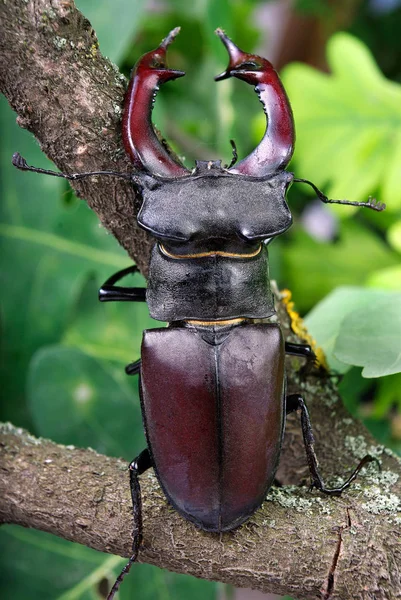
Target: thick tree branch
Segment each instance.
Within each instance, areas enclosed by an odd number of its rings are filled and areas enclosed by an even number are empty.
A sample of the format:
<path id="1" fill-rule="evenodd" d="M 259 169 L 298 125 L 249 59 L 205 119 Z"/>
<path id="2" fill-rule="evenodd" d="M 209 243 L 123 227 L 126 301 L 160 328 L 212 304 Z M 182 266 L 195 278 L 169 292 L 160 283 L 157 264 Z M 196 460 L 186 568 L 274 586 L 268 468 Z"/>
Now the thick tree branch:
<path id="1" fill-rule="evenodd" d="M 378 451 L 384 462 L 384 471 L 379 476 L 372 465 L 354 488 L 341 498 L 327 498 L 316 492 L 310 494 L 306 487 L 273 488 L 263 506 L 246 525 L 233 532 L 220 536 L 202 532 L 183 519 L 167 505 L 152 473 L 141 477 L 144 502 L 144 540 L 139 560 L 200 577 L 310 599 L 317 598 L 395 600 L 401 593 L 400 577 L 401 551 L 399 535 L 400 512 L 396 512 L 400 491 L 399 462 L 387 453 Z M 36 439 L 20 429 L 5 424 L 0 430 L 1 463 L 0 488 L 3 501 L 0 511 L 0 520 L 40 529 L 100 550 L 126 556 L 130 554 L 131 506 L 126 465 L 120 460 L 100 455 L 93 451 L 61 446 L 46 440 Z"/>
<path id="2" fill-rule="evenodd" d="M 294 359 L 290 369 L 289 392 L 303 391 L 309 405 L 323 474 L 345 475 L 367 451 L 374 453 L 384 464 L 381 475 L 371 466 L 342 498 L 330 498 L 296 487 L 273 489 L 263 507 L 239 530 L 221 537 L 200 532 L 170 509 L 161 494 L 152 474 L 141 477 L 144 494 L 144 544 L 140 554 L 141 560 L 193 575 L 305 598 L 360 599 L 390 600 L 400 597 L 400 463 L 390 452 L 377 445 L 362 426 L 352 420 L 341 405 L 331 380 L 326 376 L 299 377 L 300 363 Z M 3 91 L 18 114 L 18 123 L 35 134 L 46 154 L 65 172 L 105 169 L 129 171 L 130 166 L 122 149 L 120 131 L 121 110 L 125 81 L 110 63 L 100 55 L 92 27 L 69 0 L 18 0 L 1 3 L 0 82 Z M 44 530 L 101 550 L 128 556 L 130 552 L 130 503 L 126 466 L 118 460 L 32 438 L 22 431 L 5 426 L 0 434 L 3 457 L 0 483 L 4 500 L 0 515 L 2 520 Z M 135 199 L 131 186 L 121 181 L 98 178 L 73 186 L 145 272 L 151 243 L 137 227 Z M 284 484 L 308 482 L 308 475 L 298 415 L 289 418 L 278 478 Z M 288 315 L 280 305 L 280 318 L 289 336 Z"/>

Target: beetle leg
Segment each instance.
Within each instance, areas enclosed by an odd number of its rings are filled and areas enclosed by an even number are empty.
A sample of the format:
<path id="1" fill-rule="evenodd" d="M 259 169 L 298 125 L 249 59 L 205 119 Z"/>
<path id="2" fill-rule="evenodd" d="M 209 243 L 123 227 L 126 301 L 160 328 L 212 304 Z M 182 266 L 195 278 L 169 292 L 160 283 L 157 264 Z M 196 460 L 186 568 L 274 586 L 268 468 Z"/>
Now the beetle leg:
<path id="1" fill-rule="evenodd" d="M 315 360 L 316 356 L 312 349 L 310 345 L 304 344 L 293 343 L 286 341 L 285 344 L 285 353 L 288 354 L 308 358 L 306 359 Z"/>
<path id="2" fill-rule="evenodd" d="M 139 360 L 133 362 L 129 364 L 125 367 L 125 373 L 128 375 L 136 375 L 140 373 L 141 363 L 141 359 L 137 359 Z"/>
<path id="3" fill-rule="evenodd" d="M 234 140 L 232 139 L 230 139 L 230 143 L 232 148 L 232 159 L 230 163 L 230 164 L 224 166 L 225 169 L 231 169 L 237 161 L 238 159 L 238 154 L 236 144 Z"/>
<path id="4" fill-rule="evenodd" d="M 310 372 L 314 367 L 318 368 L 319 366 L 316 355 L 312 348 L 309 344 L 302 344 L 287 342 L 286 340 L 285 345 L 285 354 L 301 357 L 306 359 L 306 363 L 302 369 L 302 372 L 306 374 Z"/>
<path id="5" fill-rule="evenodd" d="M 113 285 L 127 275 L 139 272 L 138 268 L 135 264 L 129 267 L 119 271 L 106 280 L 99 290 L 99 299 L 101 302 L 116 301 L 146 302 L 146 288 L 117 286 Z"/>
<path id="6" fill-rule="evenodd" d="M 134 525 L 132 554 L 128 562 L 124 567 L 117 578 L 106 600 L 112 600 L 118 590 L 120 585 L 124 578 L 129 572 L 138 555 L 139 548 L 142 542 L 142 506 L 140 486 L 138 476 L 142 474 L 152 466 L 149 450 L 147 448 L 141 452 L 139 456 L 134 459 L 129 466 L 130 478 L 130 485 L 133 508 Z"/>
<path id="7" fill-rule="evenodd" d="M 287 414 L 296 410 L 300 407 L 301 411 L 301 423 L 307 459 L 311 477 L 311 488 L 315 487 L 326 494 L 336 495 L 340 495 L 355 479 L 360 470 L 367 464 L 371 462 L 378 462 L 377 459 L 367 454 L 360 462 L 345 482 L 340 486 L 336 488 L 327 488 L 319 471 L 318 464 L 314 448 L 314 439 L 308 410 L 302 397 L 298 394 L 292 394 L 286 397 L 287 408 L 286 409 Z"/>

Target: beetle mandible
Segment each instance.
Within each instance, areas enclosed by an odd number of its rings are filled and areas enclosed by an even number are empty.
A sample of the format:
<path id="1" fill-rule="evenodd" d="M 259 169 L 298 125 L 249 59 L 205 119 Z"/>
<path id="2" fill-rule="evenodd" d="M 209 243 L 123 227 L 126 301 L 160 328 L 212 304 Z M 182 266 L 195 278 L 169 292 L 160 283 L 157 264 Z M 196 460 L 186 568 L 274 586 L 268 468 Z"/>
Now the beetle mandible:
<path id="1" fill-rule="evenodd" d="M 123 121 L 123 143 L 136 171 L 132 174 L 108 172 L 64 174 L 30 167 L 18 153 L 12 159 L 17 168 L 78 180 L 93 175 L 110 175 L 130 179 L 143 200 L 137 223 L 156 239 L 151 255 L 148 289 L 116 286 L 117 281 L 138 269 L 134 265 L 110 277 L 99 291 L 100 301 L 147 301 L 152 318 L 169 323 L 169 327 L 144 331 L 141 359 L 127 366 L 127 375 L 140 374 L 140 394 L 147 447 L 129 466 L 134 518 L 133 552 L 107 598 L 112 599 L 136 558 L 142 539 L 141 495 L 138 476 L 152 466 L 169 503 L 184 517 L 205 531 L 222 532 L 238 527 L 260 507 L 274 479 L 280 455 L 286 414 L 300 408 L 302 429 L 312 486 L 327 494 L 340 494 L 355 478 L 360 469 L 374 458 L 366 456 L 341 486 L 327 489 L 319 472 L 308 411 L 303 398 L 297 394 L 285 395 L 284 355 L 293 354 L 314 361 L 314 353 L 309 345 L 284 342 L 279 324 L 268 321 L 275 313 L 268 271 L 268 243 L 290 227 L 292 220 L 285 195 L 293 181 L 310 184 L 322 202 L 363 206 L 379 211 L 385 206 L 370 199 L 366 202 L 330 200 L 308 180 L 297 179 L 285 169 L 293 153 L 295 136 L 292 109 L 280 80 L 268 59 L 241 51 L 220 28 L 216 32 L 229 52 L 229 66 L 215 80 L 236 77 L 255 87 L 266 116 L 266 131 L 259 145 L 245 158 L 224 168 L 220 161 L 197 161 L 192 172 L 169 154 L 156 135 L 150 118 L 158 86 L 185 74 L 167 67 L 166 50 L 179 31 L 178 27 L 169 33 L 159 47 L 141 57 L 135 66 L 126 97 Z"/>

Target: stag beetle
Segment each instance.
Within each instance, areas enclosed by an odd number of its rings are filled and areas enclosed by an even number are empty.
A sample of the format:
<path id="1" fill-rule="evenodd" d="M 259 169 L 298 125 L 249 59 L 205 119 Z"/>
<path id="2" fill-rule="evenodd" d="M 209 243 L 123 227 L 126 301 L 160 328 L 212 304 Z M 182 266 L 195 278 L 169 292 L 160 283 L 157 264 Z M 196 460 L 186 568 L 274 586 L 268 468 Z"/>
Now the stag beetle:
<path id="1" fill-rule="evenodd" d="M 143 200 L 137 222 L 156 239 L 151 256 L 148 289 L 116 286 L 117 282 L 137 269 L 134 265 L 110 277 L 98 292 L 101 301 L 147 301 L 152 318 L 169 323 L 169 327 L 144 331 L 141 359 L 127 366 L 127 374 L 140 374 L 140 394 L 147 447 L 129 466 L 135 526 L 132 555 L 109 594 L 111 600 L 136 558 L 142 537 L 141 497 L 138 476 L 152 466 L 170 504 L 184 517 L 209 533 L 228 531 L 241 525 L 260 507 L 274 479 L 282 444 L 285 415 L 300 408 L 302 429 L 312 485 L 327 494 L 340 494 L 373 457 L 366 456 L 339 488 L 327 488 L 319 472 L 308 411 L 303 398 L 297 394 L 285 395 L 284 355 L 291 354 L 313 360 L 315 355 L 309 345 L 284 342 L 278 323 L 268 321 L 275 313 L 268 271 L 268 243 L 290 227 L 292 220 L 285 195 L 293 181 L 310 184 L 322 202 L 364 206 L 379 211 L 385 209 L 381 203 L 330 200 L 308 180 L 297 179 L 285 169 L 293 153 L 295 135 L 291 106 L 279 78 L 268 59 L 241 51 L 220 28 L 216 32 L 229 52 L 229 66 L 215 80 L 236 77 L 254 86 L 266 115 L 266 133 L 256 149 L 237 164 L 224 167 L 220 161 L 197 161 L 192 172 L 170 155 L 156 135 L 151 122 L 152 108 L 159 85 L 185 74 L 167 67 L 166 50 L 179 31 L 177 27 L 164 39 L 158 48 L 142 56 L 135 66 L 126 97 L 123 121 L 123 143 L 135 169 L 133 175 L 107 171 L 66 175 L 30 167 L 20 155 L 14 155 L 13 162 L 20 169 L 47 173 L 73 180 L 100 174 L 129 178 Z"/>

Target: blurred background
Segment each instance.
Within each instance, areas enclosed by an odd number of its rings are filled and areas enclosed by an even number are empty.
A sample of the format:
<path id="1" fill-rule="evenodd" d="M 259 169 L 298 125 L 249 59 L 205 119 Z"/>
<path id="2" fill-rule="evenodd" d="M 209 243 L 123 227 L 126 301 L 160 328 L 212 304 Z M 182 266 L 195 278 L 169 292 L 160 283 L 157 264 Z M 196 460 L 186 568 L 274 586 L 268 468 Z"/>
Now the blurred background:
<path id="1" fill-rule="evenodd" d="M 296 116 L 297 144 L 290 170 L 320 186 L 330 197 L 364 201 L 370 193 L 388 205 L 385 213 L 322 205 L 305 185 L 293 185 L 288 200 L 295 219 L 293 228 L 270 246 L 271 274 L 281 288 L 290 288 L 298 311 L 305 316 L 308 327 L 327 354 L 330 367 L 341 375 L 340 390 L 351 413 L 363 419 L 378 441 L 401 452 L 401 378 L 400 374 L 401 290 L 401 0 L 294 0 L 290 1 L 200 0 L 191 3 L 180 0 L 79 0 L 75 2 L 97 32 L 101 52 L 110 58 L 127 76 L 140 55 L 156 47 L 171 28 L 181 24 L 181 33 L 169 50 L 170 65 L 187 72 L 187 76 L 161 88 L 152 119 L 189 167 L 195 158 L 231 160 L 230 138 L 234 138 L 241 158 L 252 150 L 264 134 L 264 115 L 253 89 L 239 81 L 212 82 L 227 64 L 227 53 L 213 31 L 221 26 L 242 49 L 266 56 L 280 71 Z M 161 325 L 151 320 L 145 305 L 99 305 L 96 290 L 112 272 L 129 265 L 129 259 L 82 201 L 75 198 L 68 185 L 55 179 L 19 173 L 11 168 L 10 159 L 16 149 L 33 165 L 52 168 L 31 135 L 16 126 L 14 114 L 3 98 L 0 103 L 1 135 L 1 333 L 2 419 L 60 443 L 90 446 L 103 453 L 131 460 L 145 446 L 136 381 L 124 375 L 124 365 L 139 357 L 142 329 Z M 0 532 L 3 551 L 0 573 L 2 598 L 51 600 L 102 599 L 125 561 L 36 531 L 6 525 Z M 170 573 L 147 565 L 137 565 L 121 587 L 120 599 L 216 599 L 257 600 L 268 596 Z M 146 283 L 137 275 L 138 286 Z"/>

